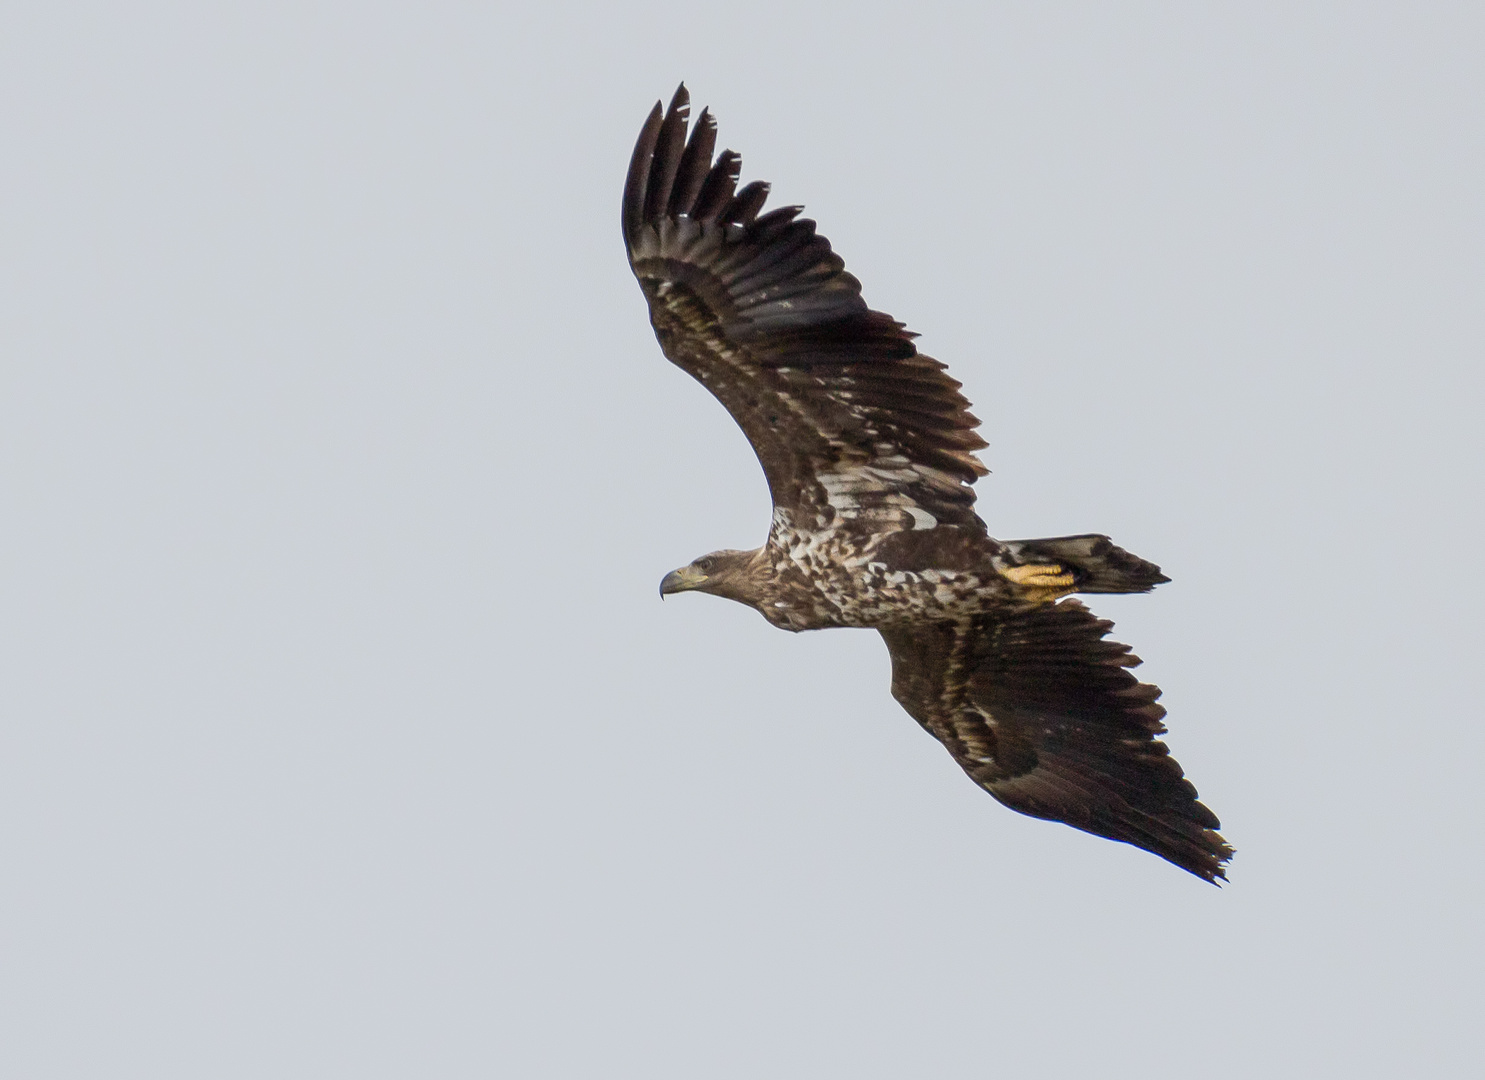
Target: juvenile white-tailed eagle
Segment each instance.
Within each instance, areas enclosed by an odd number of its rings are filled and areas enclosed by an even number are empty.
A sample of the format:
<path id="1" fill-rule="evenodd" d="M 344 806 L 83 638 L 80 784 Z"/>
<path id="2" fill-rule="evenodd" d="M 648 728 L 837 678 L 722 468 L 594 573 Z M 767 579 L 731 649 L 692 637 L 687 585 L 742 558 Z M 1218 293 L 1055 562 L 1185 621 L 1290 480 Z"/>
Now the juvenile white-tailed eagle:
<path id="1" fill-rule="evenodd" d="M 1128 673 L 1139 661 L 1127 646 L 1105 639 L 1113 624 L 1097 618 L 1069 594 L 1145 592 L 1168 580 L 1157 567 L 1094 535 L 997 542 L 974 511 L 972 483 L 987 471 L 973 452 L 985 446 L 959 387 L 939 362 L 919 353 L 904 325 L 864 304 L 859 284 L 797 206 L 762 212 L 769 185 L 737 186 L 741 157 L 725 150 L 714 158 L 716 122 L 703 110 L 687 140 L 688 94 L 682 85 L 666 112 L 657 101 L 636 143 L 623 196 L 622 225 L 631 265 L 648 301 L 652 323 L 665 355 L 714 393 L 742 428 L 763 466 L 775 509 L 766 544 L 755 551 L 715 551 L 664 577 L 660 592 L 704 591 L 754 607 L 773 625 L 795 631 L 843 626 L 879 629 L 892 657 L 892 694 L 984 790 L 1013 810 L 1144 848 L 1207 880 L 1222 878 L 1231 850 L 1164 743 L 1159 690 Z"/>

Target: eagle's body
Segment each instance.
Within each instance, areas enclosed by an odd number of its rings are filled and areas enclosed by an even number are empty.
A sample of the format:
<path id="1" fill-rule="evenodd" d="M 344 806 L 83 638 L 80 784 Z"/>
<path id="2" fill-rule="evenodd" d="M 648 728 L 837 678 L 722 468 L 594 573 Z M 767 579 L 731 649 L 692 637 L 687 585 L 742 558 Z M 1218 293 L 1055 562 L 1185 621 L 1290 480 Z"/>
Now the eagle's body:
<path id="1" fill-rule="evenodd" d="M 951 525 L 930 530 L 861 535 L 847 524 L 810 531 L 779 524 L 777 520 L 764 547 L 752 551 L 715 553 L 721 572 L 711 572 L 712 579 L 729 582 L 723 595 L 753 607 L 776 626 L 795 631 L 845 627 L 875 628 L 895 623 L 933 621 L 1032 607 L 1073 591 L 1070 580 L 1060 585 L 1018 584 L 1006 576 L 1028 565 L 1016 556 L 1019 545 L 1005 544 Z M 1059 580 L 1073 575 L 1049 575 Z M 1103 538 L 1064 538 L 1077 541 Z"/>
<path id="2" fill-rule="evenodd" d="M 688 100 L 683 86 L 665 114 L 657 103 L 635 148 L 624 196 L 623 227 L 632 267 L 646 294 L 655 330 L 666 356 L 707 386 L 735 418 L 759 455 L 774 501 L 767 543 L 752 551 L 718 551 L 666 576 L 661 592 L 705 591 L 752 606 L 775 626 L 795 631 L 845 626 L 878 628 L 893 658 L 893 694 L 981 786 L 1011 808 L 1143 847 L 1211 881 L 1232 852 L 1163 743 L 1158 688 L 1139 683 L 1125 670 L 1139 662 L 1124 645 L 1104 640 L 1111 624 L 1093 617 L 1070 593 L 1143 592 L 1168 579 L 1154 566 L 1096 535 L 998 542 L 974 512 L 972 483 L 986 471 L 973 452 L 984 446 L 958 385 L 938 362 L 918 353 L 903 325 L 863 303 L 858 282 L 795 206 L 761 215 L 767 185 L 736 186 L 740 159 L 726 150 L 713 161 L 716 125 L 704 111 L 687 142 Z"/>

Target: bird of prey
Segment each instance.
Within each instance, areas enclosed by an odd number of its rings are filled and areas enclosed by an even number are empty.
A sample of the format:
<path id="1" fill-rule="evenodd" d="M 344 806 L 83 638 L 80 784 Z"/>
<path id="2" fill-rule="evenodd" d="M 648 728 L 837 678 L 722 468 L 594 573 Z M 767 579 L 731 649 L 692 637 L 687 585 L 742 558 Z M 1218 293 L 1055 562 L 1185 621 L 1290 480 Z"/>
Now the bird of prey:
<path id="1" fill-rule="evenodd" d="M 1233 851 L 1164 743 L 1159 688 L 1138 682 L 1128 669 L 1140 663 L 1127 646 L 1107 639 L 1112 623 L 1095 617 L 1072 593 L 1143 593 L 1168 580 L 1157 567 L 1096 534 L 1016 541 L 995 540 L 974 510 L 973 482 L 987 471 L 974 452 L 985 446 L 959 386 L 942 364 L 918 352 L 904 324 L 865 305 L 859 283 L 797 205 L 762 212 L 770 187 L 758 181 L 739 187 L 740 157 L 727 149 L 714 157 L 717 124 L 705 109 L 688 135 L 689 95 L 682 84 L 666 111 L 657 101 L 636 142 L 623 194 L 622 229 L 630 263 L 648 302 L 651 322 L 665 355 L 715 394 L 750 440 L 765 473 L 774 509 L 766 542 L 760 549 L 714 551 L 663 577 L 661 595 L 698 590 L 746 604 L 780 629 L 867 627 L 878 629 L 891 653 L 893 696 L 981 787 L 1010 809 L 1139 847 L 1215 884 Z"/>

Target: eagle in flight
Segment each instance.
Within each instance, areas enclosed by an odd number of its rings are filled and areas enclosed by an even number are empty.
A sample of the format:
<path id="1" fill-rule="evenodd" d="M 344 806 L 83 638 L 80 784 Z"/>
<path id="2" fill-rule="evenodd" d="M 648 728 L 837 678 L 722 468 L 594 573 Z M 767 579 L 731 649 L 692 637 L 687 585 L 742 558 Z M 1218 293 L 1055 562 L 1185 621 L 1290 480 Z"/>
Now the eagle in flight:
<path id="1" fill-rule="evenodd" d="M 997 541 L 974 511 L 973 482 L 987 471 L 974 453 L 984 446 L 959 385 L 939 362 L 918 352 L 904 324 L 865 305 L 858 281 L 797 205 L 762 212 L 770 186 L 756 181 L 739 188 L 740 157 L 727 149 L 714 157 L 717 124 L 705 109 L 688 134 L 689 95 L 682 84 L 666 111 L 657 101 L 635 145 L 623 195 L 622 226 L 630 263 L 648 302 L 652 324 L 665 355 L 713 393 L 743 430 L 762 464 L 774 506 L 767 542 L 759 549 L 714 551 L 663 577 L 660 593 L 706 592 L 751 606 L 775 626 L 794 631 L 839 627 L 875 627 L 886 641 L 892 664 L 892 694 L 982 788 L 1011 809 L 1145 849 L 1208 881 L 1222 878 L 1232 850 L 1164 742 L 1159 690 L 1128 672 L 1140 662 L 1128 646 L 1106 639 L 1111 627 L 1070 594 L 1146 592 L 1169 579 L 1155 566 L 1097 535 Z"/>

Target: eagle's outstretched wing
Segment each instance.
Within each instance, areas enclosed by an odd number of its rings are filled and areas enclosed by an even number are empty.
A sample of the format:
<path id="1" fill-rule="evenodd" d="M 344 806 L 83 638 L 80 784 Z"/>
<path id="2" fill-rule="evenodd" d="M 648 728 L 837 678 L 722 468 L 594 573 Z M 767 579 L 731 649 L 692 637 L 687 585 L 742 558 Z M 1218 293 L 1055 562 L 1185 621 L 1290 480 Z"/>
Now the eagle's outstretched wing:
<path id="1" fill-rule="evenodd" d="M 760 215 L 769 187 L 757 181 L 737 190 L 741 158 L 727 150 L 713 160 L 716 124 L 704 110 L 686 141 L 689 98 L 683 85 L 664 114 L 657 102 L 636 144 L 623 196 L 623 230 L 631 265 L 649 301 L 652 322 L 666 356 L 700 381 L 721 401 L 749 438 L 763 466 L 774 502 L 801 529 L 857 523 L 870 532 L 958 525 L 984 530 L 972 509 L 971 483 L 986 471 L 973 452 L 986 445 L 973 431 L 978 422 L 942 364 L 918 353 L 902 323 L 865 306 L 858 282 L 796 206 Z"/>
<path id="2" fill-rule="evenodd" d="M 1158 687 L 1138 682 L 1126 669 L 1140 663 L 1125 644 L 1104 640 L 1112 626 L 1072 599 L 1014 614 L 977 616 L 964 622 L 881 629 L 893 660 L 893 696 L 946 747 L 971 778 L 1003 804 L 1025 814 L 1066 823 L 1084 831 L 1144 848 L 1207 880 L 1226 879 L 1222 865 L 1233 852 L 1217 832 L 1219 821 L 1197 798 L 1197 792 L 1157 736 L 1164 733 Z"/>

